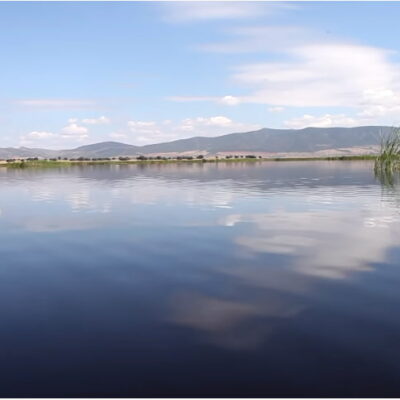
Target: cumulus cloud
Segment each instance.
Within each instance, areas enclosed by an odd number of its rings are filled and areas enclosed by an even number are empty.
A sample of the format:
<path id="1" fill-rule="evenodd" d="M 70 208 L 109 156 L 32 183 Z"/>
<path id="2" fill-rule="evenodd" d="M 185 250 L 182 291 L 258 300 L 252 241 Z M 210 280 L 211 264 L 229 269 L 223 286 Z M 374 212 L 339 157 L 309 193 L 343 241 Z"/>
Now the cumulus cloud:
<path id="1" fill-rule="evenodd" d="M 316 44 L 305 44 L 287 48 L 280 52 L 285 61 L 264 62 L 235 66 L 232 78 L 236 84 L 248 88 L 249 94 L 242 96 L 226 96 L 222 98 L 215 96 L 183 96 L 170 98 L 170 100 L 186 102 L 195 101 L 212 101 L 217 103 L 231 105 L 245 103 L 254 103 L 271 105 L 269 111 L 276 112 L 280 109 L 274 107 L 346 107 L 355 109 L 356 114 L 372 121 L 377 117 L 395 117 L 400 110 L 400 66 L 391 60 L 392 52 L 384 49 L 345 43 L 318 43 Z"/>
<path id="2" fill-rule="evenodd" d="M 62 129 L 62 133 L 68 135 L 87 136 L 88 130 L 86 127 L 78 125 L 76 122 L 71 122 L 71 120 L 70 119 L 70 123 Z"/>
<path id="3" fill-rule="evenodd" d="M 89 137 L 87 128 L 78 124 L 76 118 L 70 118 L 68 121 L 68 125 L 61 129 L 61 131 L 56 133 L 47 131 L 33 131 L 27 134 L 20 137 L 20 144 L 24 146 L 36 145 L 39 144 L 43 146 L 55 148 L 63 147 L 73 145 L 77 142 L 81 142 Z"/>
<path id="4" fill-rule="evenodd" d="M 229 127 L 235 125 L 232 120 L 226 117 L 222 116 L 217 116 L 208 118 L 199 117 L 191 119 L 190 118 L 183 120 L 181 124 L 180 129 L 186 131 L 191 131 L 203 126 L 225 127 Z"/>
<path id="5" fill-rule="evenodd" d="M 233 79 L 240 84 L 255 88 L 254 92 L 241 100 L 248 102 L 299 107 L 330 107 L 337 106 L 352 107 L 374 105 L 377 101 L 377 94 L 399 87 L 400 77 L 398 67 L 389 60 L 390 53 L 385 50 L 364 46 L 344 44 L 329 44 L 324 45 L 308 45 L 292 49 L 288 53 L 291 61 L 281 62 L 269 62 L 246 65 L 238 67 Z"/>
<path id="6" fill-rule="evenodd" d="M 141 145 L 160 142 L 161 141 L 165 141 L 174 140 L 178 138 L 177 134 L 164 129 L 165 124 L 161 123 L 160 124 L 155 121 L 130 120 L 127 124 L 130 131 L 133 135 L 132 139 L 136 144 Z"/>
<path id="7" fill-rule="evenodd" d="M 284 122 L 284 126 L 288 128 L 299 129 L 307 127 L 335 127 L 339 126 L 344 127 L 351 127 L 356 126 L 362 124 L 362 120 L 357 119 L 349 117 L 343 114 L 331 115 L 333 114 L 327 114 L 320 116 L 316 116 L 305 114 L 301 117 L 291 119 Z"/>
<path id="8" fill-rule="evenodd" d="M 148 121 L 132 120 L 128 122 L 128 127 L 132 135 L 132 140 L 137 144 L 141 145 L 181 139 L 196 136 L 217 136 L 229 133 L 238 132 L 243 132 L 260 129 L 261 125 L 237 122 L 225 116 L 217 115 L 218 116 L 188 118 L 175 122 L 169 120 L 160 122 L 152 121 Z"/>
<path id="9" fill-rule="evenodd" d="M 170 99 L 177 101 L 207 101 L 230 105 L 249 103 L 270 105 L 269 112 L 279 112 L 281 107 L 310 107 L 314 108 L 327 107 L 349 108 L 348 115 L 312 117 L 312 122 L 320 126 L 327 126 L 329 118 L 348 126 L 362 119 L 366 124 L 381 123 L 393 124 L 399 122 L 400 100 L 400 64 L 393 59 L 394 52 L 388 49 L 364 45 L 335 37 L 324 31 L 318 32 L 299 26 L 252 26 L 231 27 L 226 33 L 232 37 L 224 42 L 210 43 L 200 46 L 200 50 L 222 53 L 257 53 L 261 56 L 267 56 L 267 61 L 235 65 L 231 66 L 230 82 L 247 90 L 247 94 L 236 96 L 231 103 L 229 95 L 223 98 L 211 95 L 201 96 L 181 96 Z M 302 121 L 292 121 L 300 126 Z"/>
<path id="10" fill-rule="evenodd" d="M 103 116 L 101 116 L 97 118 L 85 118 L 80 120 L 80 123 L 78 118 L 69 118 L 68 121 L 69 124 L 79 123 L 87 125 L 100 125 L 107 124 L 111 123 L 111 119 L 107 117 Z"/>
<path id="11" fill-rule="evenodd" d="M 240 103 L 240 99 L 237 97 L 232 96 L 228 95 L 230 96 L 225 96 L 220 99 L 220 102 L 223 104 L 232 106 L 237 105 Z"/>
<path id="12" fill-rule="evenodd" d="M 20 137 L 20 145 L 25 146 L 33 145 L 44 140 L 47 141 L 56 137 L 58 136 L 54 133 L 45 131 L 33 131 L 29 133 Z"/>

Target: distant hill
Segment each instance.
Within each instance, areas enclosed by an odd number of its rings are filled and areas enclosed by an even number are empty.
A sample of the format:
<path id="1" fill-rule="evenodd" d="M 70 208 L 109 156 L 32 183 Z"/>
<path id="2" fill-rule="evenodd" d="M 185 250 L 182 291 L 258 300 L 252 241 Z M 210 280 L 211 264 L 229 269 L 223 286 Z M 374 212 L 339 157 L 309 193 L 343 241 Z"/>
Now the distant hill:
<path id="1" fill-rule="evenodd" d="M 66 157 L 71 158 L 84 157 L 97 158 L 102 157 L 135 156 L 143 154 L 185 153 L 189 152 L 213 155 L 218 153 L 229 152 L 290 153 L 312 153 L 330 150 L 365 148 L 379 145 L 382 135 L 388 134 L 392 128 L 381 126 L 365 126 L 350 128 L 307 128 L 298 130 L 288 129 L 270 129 L 266 128 L 246 133 L 234 133 L 216 137 L 196 137 L 169 142 L 142 146 L 137 146 L 116 142 L 105 142 L 82 146 L 74 149 L 66 150 L 52 150 L 28 148 L 0 148 L 0 158 L 31 157 Z"/>
<path id="2" fill-rule="evenodd" d="M 60 151 L 62 157 L 75 158 L 83 156 L 84 157 L 97 158 L 106 157 L 129 156 L 135 155 L 139 153 L 140 147 L 122 143 L 109 141 L 111 142 L 103 142 L 90 145 L 81 146 L 75 149 L 70 150 L 66 150 Z"/>
<path id="3" fill-rule="evenodd" d="M 299 130 L 287 129 L 270 129 L 266 128 L 256 131 L 244 133 L 234 133 L 212 138 L 206 137 L 197 137 L 170 142 L 143 146 L 140 150 L 143 154 L 150 153 L 204 151 L 213 154 L 220 152 L 248 151 L 249 152 L 314 152 L 327 149 L 332 149 L 356 147 L 361 147 L 380 144 L 380 134 L 387 134 L 391 129 L 390 127 L 366 126 L 367 127 L 343 128 L 307 128 Z"/>
<path id="4" fill-rule="evenodd" d="M 43 157 L 41 158 L 58 157 L 59 152 L 55 150 L 49 150 L 37 148 L 25 148 L 27 147 L 14 148 L 8 147 L 10 148 L 0 148 L 0 159 L 4 159 L 20 157 Z"/>
<path id="5" fill-rule="evenodd" d="M 4 159 L 22 157 L 30 157 L 51 158 L 62 157 L 75 158 L 82 157 L 97 158 L 106 157 L 129 156 L 133 156 L 138 154 L 140 147 L 117 142 L 102 142 L 94 144 L 82 146 L 74 149 L 64 150 L 51 150 L 36 148 L 28 148 L 24 147 L 18 148 L 0 148 L 0 158 Z"/>

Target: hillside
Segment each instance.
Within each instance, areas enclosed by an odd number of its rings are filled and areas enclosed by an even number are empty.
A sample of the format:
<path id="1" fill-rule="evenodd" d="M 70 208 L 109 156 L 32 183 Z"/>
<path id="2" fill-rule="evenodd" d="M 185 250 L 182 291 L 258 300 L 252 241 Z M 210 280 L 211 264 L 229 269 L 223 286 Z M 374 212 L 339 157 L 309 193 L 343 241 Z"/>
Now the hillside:
<path id="1" fill-rule="evenodd" d="M 264 152 L 276 153 L 281 152 L 314 152 L 327 149 L 333 149 L 357 147 L 361 147 L 380 144 L 380 134 L 386 134 L 390 131 L 391 127 L 374 127 L 341 128 L 307 128 L 299 130 L 262 129 L 257 131 L 242 133 L 235 133 L 212 138 L 198 137 L 151 145 L 142 147 L 140 151 L 145 154 L 152 153 L 202 151 L 212 154 L 231 151 Z"/>
<path id="2" fill-rule="evenodd" d="M 349 128 L 307 128 L 299 130 L 287 129 L 270 129 L 266 128 L 256 131 L 244 133 L 234 133 L 216 137 L 196 137 L 169 142 L 142 146 L 137 146 L 116 142 L 105 142 L 82 146 L 74 149 L 64 150 L 52 150 L 29 148 L 0 148 L 0 158 L 4 159 L 16 157 L 64 157 L 73 158 L 82 157 L 97 158 L 102 157 L 135 156 L 142 154 L 150 154 L 181 153 L 188 152 L 212 155 L 225 152 L 293 153 L 314 153 L 328 150 L 349 149 L 363 149 L 380 144 L 381 136 L 390 132 L 392 127 L 372 126 Z"/>

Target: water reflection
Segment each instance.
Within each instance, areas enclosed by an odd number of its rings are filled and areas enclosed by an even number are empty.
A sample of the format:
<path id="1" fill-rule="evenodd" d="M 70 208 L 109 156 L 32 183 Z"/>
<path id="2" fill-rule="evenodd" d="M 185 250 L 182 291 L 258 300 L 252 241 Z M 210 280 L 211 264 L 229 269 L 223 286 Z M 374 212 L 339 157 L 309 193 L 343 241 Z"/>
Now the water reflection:
<path id="1" fill-rule="evenodd" d="M 400 181 L 399 176 L 399 174 L 394 171 L 385 169 L 374 169 L 375 177 L 376 177 L 382 185 L 383 187 L 387 187 L 392 188 L 396 186 L 397 183 L 398 185 Z"/>
<path id="2" fill-rule="evenodd" d="M 376 210 L 365 206 L 361 209 L 352 209 L 344 211 L 331 210 L 302 212 L 280 211 L 269 214 L 253 214 L 228 216 L 229 224 L 234 219 L 238 223 L 252 223 L 250 234 L 240 235 L 235 238 L 236 243 L 251 252 L 270 254 L 277 254 L 291 256 L 287 263 L 296 271 L 321 277 L 338 279 L 347 277 L 354 272 L 371 271 L 373 264 L 386 261 L 386 253 L 389 248 L 397 245 L 400 232 L 400 216 L 393 216 L 390 209 L 382 209 Z"/>
<path id="3" fill-rule="evenodd" d="M 0 366 L 0 395 L 71 397 L 93 394 L 98 397 L 185 396 L 326 396 L 386 394 L 398 393 L 399 322 L 400 246 L 399 204 L 396 200 L 397 185 L 382 186 L 373 174 L 373 164 L 361 162 L 305 162 L 297 163 L 211 164 L 148 166 L 99 166 L 53 170 L 0 170 L 0 313 L 3 323 L 0 335 L 6 368 Z M 375 378 L 376 386 L 368 386 Z"/>
<path id="4" fill-rule="evenodd" d="M 382 200 L 385 202 L 390 203 L 396 207 L 396 208 L 400 209 L 400 171 L 396 170 L 375 169 L 375 178 L 380 182 L 382 189 Z"/>
<path id="5" fill-rule="evenodd" d="M 174 296 L 171 302 L 171 312 L 169 320 L 179 325 L 190 328 L 203 334 L 203 338 L 212 345 L 233 350 L 254 350 L 267 340 L 268 336 L 279 323 L 279 319 L 291 317 L 302 310 L 302 306 L 289 301 L 281 296 L 270 294 L 266 297 L 251 299 L 226 299 L 193 292 L 184 292 Z"/>

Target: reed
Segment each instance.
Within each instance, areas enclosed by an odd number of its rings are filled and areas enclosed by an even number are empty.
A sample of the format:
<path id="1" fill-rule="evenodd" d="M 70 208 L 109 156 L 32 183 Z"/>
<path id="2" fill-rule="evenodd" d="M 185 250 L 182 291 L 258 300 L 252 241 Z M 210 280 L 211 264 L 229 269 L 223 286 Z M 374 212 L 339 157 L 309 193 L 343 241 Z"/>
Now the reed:
<path id="1" fill-rule="evenodd" d="M 375 161 L 375 172 L 378 173 L 388 171 L 400 170 L 400 128 L 394 127 L 388 135 L 382 136 L 381 141 L 381 146 L 380 151 Z"/>

